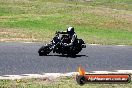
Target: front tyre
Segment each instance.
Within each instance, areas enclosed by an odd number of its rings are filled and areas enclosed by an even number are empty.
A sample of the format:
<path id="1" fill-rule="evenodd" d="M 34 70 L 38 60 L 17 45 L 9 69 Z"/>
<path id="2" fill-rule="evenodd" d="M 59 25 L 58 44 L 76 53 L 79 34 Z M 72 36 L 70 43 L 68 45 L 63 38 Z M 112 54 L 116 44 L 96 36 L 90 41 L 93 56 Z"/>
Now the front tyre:
<path id="1" fill-rule="evenodd" d="M 39 56 L 46 56 L 47 54 L 40 52 L 39 51 Z"/>
<path id="2" fill-rule="evenodd" d="M 47 46 L 43 46 L 38 50 L 39 56 L 45 56 L 51 52 L 50 48 Z"/>

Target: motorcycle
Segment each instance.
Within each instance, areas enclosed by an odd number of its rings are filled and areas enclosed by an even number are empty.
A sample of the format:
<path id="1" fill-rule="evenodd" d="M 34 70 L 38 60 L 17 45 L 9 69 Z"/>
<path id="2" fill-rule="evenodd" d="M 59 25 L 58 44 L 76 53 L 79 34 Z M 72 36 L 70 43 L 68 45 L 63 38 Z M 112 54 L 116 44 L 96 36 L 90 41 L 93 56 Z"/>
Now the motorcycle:
<path id="1" fill-rule="evenodd" d="M 66 43 L 67 45 L 70 41 L 69 40 L 68 34 L 65 32 L 57 32 L 54 34 L 56 34 L 52 41 L 48 44 L 46 44 L 43 46 L 38 50 L 39 56 L 44 56 L 48 55 L 52 50 L 54 54 L 55 53 L 56 53 L 60 54 L 65 55 L 65 54 L 69 56 L 74 56 L 79 53 L 82 49 L 82 48 L 86 48 L 86 46 L 83 40 L 82 39 L 78 39 L 78 38 L 74 41 L 72 46 L 65 46 Z"/>

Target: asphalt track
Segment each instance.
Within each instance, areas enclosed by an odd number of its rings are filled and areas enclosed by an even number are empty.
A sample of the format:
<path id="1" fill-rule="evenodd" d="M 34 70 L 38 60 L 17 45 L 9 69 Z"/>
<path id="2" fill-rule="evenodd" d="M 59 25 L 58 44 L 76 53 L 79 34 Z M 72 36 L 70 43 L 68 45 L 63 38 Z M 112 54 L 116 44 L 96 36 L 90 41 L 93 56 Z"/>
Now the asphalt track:
<path id="1" fill-rule="evenodd" d="M 77 71 L 78 66 L 82 65 L 81 66 L 87 71 L 99 71 L 108 70 L 106 71 L 113 70 L 132 70 L 132 46 L 107 46 L 95 45 L 97 46 L 91 45 L 87 45 L 87 48 L 83 49 L 76 57 L 69 57 L 56 54 L 52 53 L 50 55 L 46 56 L 39 56 L 37 52 L 39 48 L 44 44 L 42 43 L 13 43 L 10 42 L 6 43 L 0 43 L 0 75 L 9 75 L 28 74 L 33 74 L 52 73 L 57 73 L 61 72 L 62 73 L 69 72 L 73 72 Z"/>

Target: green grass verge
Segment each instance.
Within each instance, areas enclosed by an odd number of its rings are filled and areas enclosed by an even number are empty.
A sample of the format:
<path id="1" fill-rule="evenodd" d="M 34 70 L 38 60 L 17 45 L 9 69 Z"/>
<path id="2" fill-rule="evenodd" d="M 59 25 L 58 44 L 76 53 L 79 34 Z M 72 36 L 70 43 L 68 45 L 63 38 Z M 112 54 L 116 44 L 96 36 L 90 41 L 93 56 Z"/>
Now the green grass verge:
<path id="1" fill-rule="evenodd" d="M 73 78 L 69 78 L 65 77 L 63 78 L 59 78 L 55 80 L 47 80 L 42 78 L 30 79 L 13 80 L 0 80 L 0 87 L 3 88 L 131 88 L 132 86 L 132 82 L 127 84 L 86 84 L 82 86 L 81 86 L 77 84 L 75 79 Z"/>
<path id="2" fill-rule="evenodd" d="M 88 1 L 82 0 L 1 0 L 0 3 L 0 39 L 4 41 L 8 40 L 12 41 L 13 38 L 16 42 L 18 40 L 17 39 L 21 41 L 32 41 L 47 42 L 51 40 L 51 39 L 54 35 L 55 31 L 60 30 L 65 30 L 69 26 L 74 26 L 79 38 L 83 38 L 87 43 L 94 43 L 106 45 L 106 44 L 110 44 L 114 45 L 117 44 L 121 44 L 132 45 L 132 10 L 131 6 L 132 6 L 131 0 L 92 0 Z"/>

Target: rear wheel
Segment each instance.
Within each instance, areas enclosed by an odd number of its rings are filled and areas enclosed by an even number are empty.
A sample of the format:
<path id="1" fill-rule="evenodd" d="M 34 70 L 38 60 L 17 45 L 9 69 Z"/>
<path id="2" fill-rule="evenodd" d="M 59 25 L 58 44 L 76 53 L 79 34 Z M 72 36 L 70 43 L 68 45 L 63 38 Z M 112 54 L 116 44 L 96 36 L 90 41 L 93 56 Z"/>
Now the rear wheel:
<path id="1" fill-rule="evenodd" d="M 82 49 L 81 47 L 73 47 L 71 51 L 71 54 L 74 56 L 79 53 Z"/>
<path id="2" fill-rule="evenodd" d="M 69 51 L 68 53 L 67 51 L 67 55 L 71 57 L 75 57 L 76 55 L 75 47 L 72 47 Z"/>
<path id="3" fill-rule="evenodd" d="M 73 51 L 77 54 L 83 49 L 80 47 L 75 47 L 77 48 Z"/>

